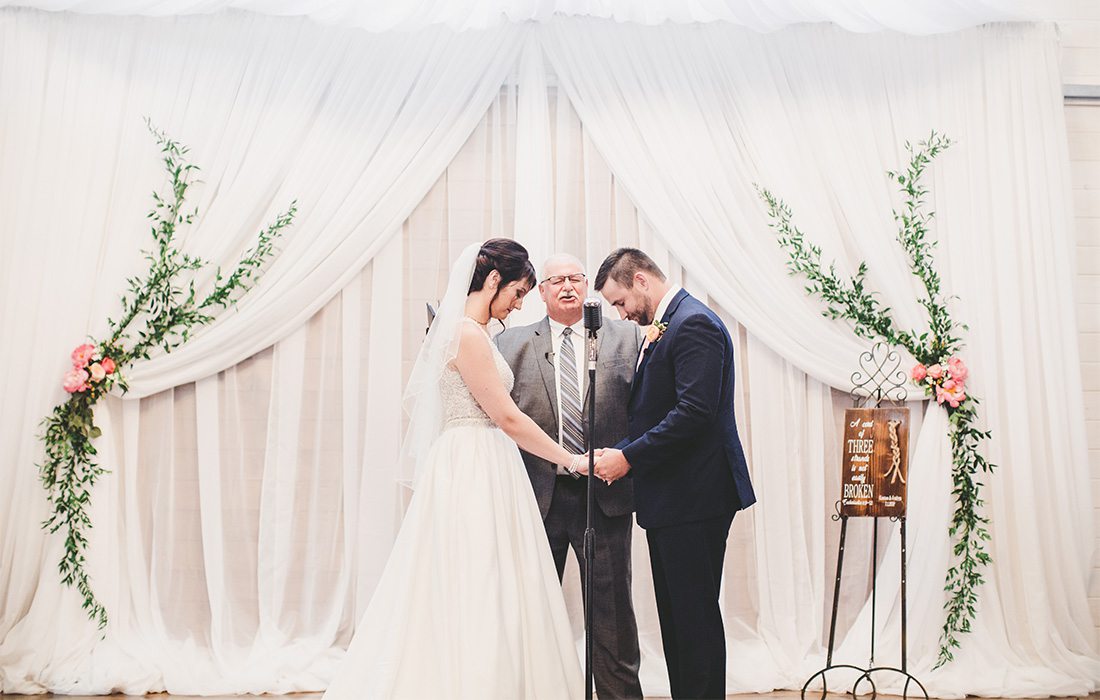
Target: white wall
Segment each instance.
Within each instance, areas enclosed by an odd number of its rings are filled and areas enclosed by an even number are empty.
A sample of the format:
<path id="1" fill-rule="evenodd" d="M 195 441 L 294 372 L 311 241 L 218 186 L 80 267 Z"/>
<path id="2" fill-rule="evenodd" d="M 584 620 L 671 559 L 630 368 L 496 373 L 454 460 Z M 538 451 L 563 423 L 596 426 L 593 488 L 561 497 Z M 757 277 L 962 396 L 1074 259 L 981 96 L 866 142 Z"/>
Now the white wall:
<path id="1" fill-rule="evenodd" d="M 1089 452 L 1095 513 L 1096 543 L 1090 589 L 1090 608 L 1100 641 L 1100 100 L 1089 103 L 1079 102 L 1066 104 L 1066 117 L 1072 176 L 1076 243 L 1076 304 Z M 1035 0 L 1034 4 L 1045 18 L 1057 21 L 1061 34 L 1063 84 L 1100 86 L 1100 0 Z"/>
<path id="2" fill-rule="evenodd" d="M 1100 104 L 1076 104 L 1065 107 L 1074 191 L 1076 243 L 1076 302 L 1083 387 L 1085 391 L 1085 410 L 1095 514 L 1096 541 L 1090 590 L 1090 605 L 1100 640 Z"/>

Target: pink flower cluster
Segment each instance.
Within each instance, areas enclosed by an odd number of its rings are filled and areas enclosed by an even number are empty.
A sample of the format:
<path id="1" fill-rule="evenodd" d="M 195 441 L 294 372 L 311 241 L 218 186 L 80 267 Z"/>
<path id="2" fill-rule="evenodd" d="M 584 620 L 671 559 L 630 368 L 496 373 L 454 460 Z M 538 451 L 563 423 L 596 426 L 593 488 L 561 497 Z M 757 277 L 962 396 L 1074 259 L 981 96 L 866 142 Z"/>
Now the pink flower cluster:
<path id="1" fill-rule="evenodd" d="M 937 363 L 927 367 L 923 364 L 919 363 L 912 368 L 911 375 L 912 380 L 918 384 L 923 384 L 927 395 L 934 396 L 937 402 L 941 404 L 946 403 L 953 408 L 957 408 L 967 397 L 965 390 L 965 383 L 969 373 L 968 369 L 961 359 L 953 356 L 943 364 Z"/>
<path id="2" fill-rule="evenodd" d="M 64 375 L 63 384 L 64 390 L 70 393 L 76 393 L 85 391 L 92 387 L 89 381 L 97 383 L 103 381 L 107 376 L 116 373 L 116 363 L 109 356 L 96 360 L 96 347 L 91 344 L 82 344 L 74 349 L 71 355 L 72 363 L 72 369 Z"/>

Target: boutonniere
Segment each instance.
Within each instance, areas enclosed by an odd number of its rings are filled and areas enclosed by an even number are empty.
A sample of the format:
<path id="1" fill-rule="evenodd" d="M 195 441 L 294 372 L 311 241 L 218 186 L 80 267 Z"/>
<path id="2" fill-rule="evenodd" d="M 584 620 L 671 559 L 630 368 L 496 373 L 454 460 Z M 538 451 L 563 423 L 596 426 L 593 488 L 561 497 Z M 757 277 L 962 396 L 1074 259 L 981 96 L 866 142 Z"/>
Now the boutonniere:
<path id="1" fill-rule="evenodd" d="M 668 324 L 658 321 L 656 321 L 649 326 L 646 332 L 646 340 L 650 348 L 662 338 L 665 331 L 667 330 Z"/>

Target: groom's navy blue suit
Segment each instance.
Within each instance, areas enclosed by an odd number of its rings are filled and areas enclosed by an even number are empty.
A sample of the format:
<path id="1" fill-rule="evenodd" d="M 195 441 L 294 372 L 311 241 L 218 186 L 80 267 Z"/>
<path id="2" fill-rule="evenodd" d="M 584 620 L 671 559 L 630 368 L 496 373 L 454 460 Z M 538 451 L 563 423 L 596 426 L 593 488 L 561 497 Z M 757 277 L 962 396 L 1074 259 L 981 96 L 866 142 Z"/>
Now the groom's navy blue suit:
<path id="1" fill-rule="evenodd" d="M 733 345 L 726 326 L 712 310 L 683 290 L 674 295 L 661 321 L 668 325 L 662 336 L 646 348 L 634 378 L 628 408 L 628 437 L 620 446 L 631 467 L 638 524 L 647 530 L 663 642 L 673 698 L 725 698 L 725 639 L 718 601 L 726 539 L 735 512 L 756 502 L 735 422 Z"/>

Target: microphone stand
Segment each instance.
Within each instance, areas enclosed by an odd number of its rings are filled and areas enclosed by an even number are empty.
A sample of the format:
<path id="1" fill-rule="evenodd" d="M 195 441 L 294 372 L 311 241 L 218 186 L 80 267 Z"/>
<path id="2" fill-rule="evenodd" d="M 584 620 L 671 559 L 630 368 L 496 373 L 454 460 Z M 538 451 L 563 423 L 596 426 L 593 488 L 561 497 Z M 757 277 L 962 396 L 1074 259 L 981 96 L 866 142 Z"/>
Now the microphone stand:
<path id="1" fill-rule="evenodd" d="M 584 602 L 586 647 L 585 670 L 586 700 L 593 700 L 593 608 L 592 599 L 595 540 L 596 536 L 592 516 L 595 505 L 595 477 L 594 472 L 595 454 L 597 333 L 602 323 L 601 302 L 597 299 L 589 299 L 584 302 L 584 323 L 587 339 L 588 377 L 588 419 L 587 442 L 589 461 L 587 487 L 586 528 L 584 538 L 585 573 L 584 588 Z"/>

